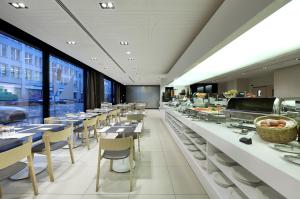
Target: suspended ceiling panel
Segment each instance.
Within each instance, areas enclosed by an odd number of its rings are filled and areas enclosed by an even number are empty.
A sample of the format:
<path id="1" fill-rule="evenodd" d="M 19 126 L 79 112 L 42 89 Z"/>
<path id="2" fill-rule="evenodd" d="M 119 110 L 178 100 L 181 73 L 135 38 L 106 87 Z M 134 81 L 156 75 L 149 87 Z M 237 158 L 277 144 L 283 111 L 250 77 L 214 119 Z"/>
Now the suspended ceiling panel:
<path id="1" fill-rule="evenodd" d="M 105 10 L 101 9 L 97 0 L 38 0 L 26 0 L 25 2 L 29 9 L 16 9 L 9 5 L 7 0 L 4 0 L 0 2 L 0 17 L 6 21 L 53 46 L 84 63 L 102 72 L 116 80 L 124 84 L 136 84 L 141 85 L 160 84 L 160 80 L 174 65 L 185 50 L 202 29 L 222 3 L 222 0 L 118 0 L 114 2 L 116 8 L 112 10 Z M 92 36 L 94 40 L 70 17 L 70 13 L 77 19 Z M 71 46 L 65 43 L 70 40 L 77 41 L 77 45 Z M 129 41 L 129 46 L 120 46 L 120 41 Z M 127 60 L 130 57 L 135 57 L 134 61 Z M 130 55 L 126 55 L 126 51 L 131 51 Z M 90 60 L 93 57 L 97 57 L 95 61 Z M 97 42 L 104 48 L 100 48 Z M 118 67 L 120 66 L 125 72 L 125 73 Z"/>

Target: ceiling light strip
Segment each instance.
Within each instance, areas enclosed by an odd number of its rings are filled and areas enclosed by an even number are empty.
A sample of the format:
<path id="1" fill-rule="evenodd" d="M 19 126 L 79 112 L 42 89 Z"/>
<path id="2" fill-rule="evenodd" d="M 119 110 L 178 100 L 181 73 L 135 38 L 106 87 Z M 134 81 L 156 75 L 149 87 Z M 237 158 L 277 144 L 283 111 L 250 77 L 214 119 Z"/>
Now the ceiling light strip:
<path id="1" fill-rule="evenodd" d="M 96 43 L 99 48 L 101 48 L 106 55 L 119 67 L 122 72 L 126 74 L 126 72 L 117 62 L 104 48 L 96 39 L 84 26 L 73 14 L 60 0 L 55 0 L 64 11 L 75 21 L 90 38 Z"/>

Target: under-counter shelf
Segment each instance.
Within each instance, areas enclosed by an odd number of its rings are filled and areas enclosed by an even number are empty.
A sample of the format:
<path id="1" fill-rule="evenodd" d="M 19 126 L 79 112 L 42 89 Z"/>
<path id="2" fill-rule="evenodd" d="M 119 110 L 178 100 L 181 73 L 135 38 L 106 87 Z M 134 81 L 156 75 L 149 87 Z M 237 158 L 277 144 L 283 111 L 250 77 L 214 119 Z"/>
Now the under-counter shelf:
<path id="1" fill-rule="evenodd" d="M 278 152 L 268 147 L 268 143 L 263 141 L 256 134 L 253 138 L 253 145 L 246 145 L 238 141 L 241 135 L 235 134 L 229 129 L 224 126 L 213 123 L 200 121 L 194 121 L 181 115 L 181 114 L 171 108 L 167 108 L 163 113 L 167 116 L 172 117 L 173 119 L 189 128 L 204 138 L 207 142 L 206 154 L 209 162 L 213 163 L 220 170 L 238 186 L 242 192 L 246 194 L 250 198 L 256 198 L 256 190 L 250 186 L 242 183 L 233 178 L 231 169 L 217 162 L 213 154 L 215 153 L 214 146 L 229 156 L 240 165 L 261 179 L 265 183 L 284 196 L 289 199 L 299 199 L 300 191 L 300 166 L 289 163 L 282 159 L 283 153 Z M 187 151 L 187 150 L 183 144 L 179 147 Z M 168 120 L 166 116 L 165 121 Z"/>

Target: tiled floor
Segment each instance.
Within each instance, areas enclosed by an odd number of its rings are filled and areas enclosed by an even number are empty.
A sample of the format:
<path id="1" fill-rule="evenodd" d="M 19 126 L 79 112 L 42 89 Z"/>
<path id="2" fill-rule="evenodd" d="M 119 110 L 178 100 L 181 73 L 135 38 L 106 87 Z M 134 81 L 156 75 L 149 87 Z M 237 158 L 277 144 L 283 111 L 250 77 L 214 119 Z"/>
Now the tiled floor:
<path id="1" fill-rule="evenodd" d="M 8 199 L 19 198 L 26 199 L 30 198 L 57 199 L 94 199 L 98 198 L 105 199 L 208 199 L 207 195 L 183 156 L 172 139 L 160 118 L 159 110 L 147 110 L 147 115 L 145 122 L 144 134 L 141 140 L 141 152 L 137 154 L 136 166 L 134 176 L 135 178 L 133 192 L 129 193 L 129 173 L 122 174 L 109 172 L 108 161 L 103 161 L 100 185 L 100 191 L 96 193 L 95 188 L 96 167 L 98 150 L 96 142 L 93 142 L 90 152 L 84 147 L 75 148 L 75 157 L 76 161 L 74 165 L 71 165 L 68 150 L 63 149 L 55 152 L 53 156 L 55 168 L 54 170 L 55 178 L 55 182 L 50 183 L 46 172 L 37 175 L 39 190 L 39 195 L 34 198 L 30 180 L 12 181 L 3 181 L 2 184 L 4 194 L 4 198 L 10 198 Z"/>

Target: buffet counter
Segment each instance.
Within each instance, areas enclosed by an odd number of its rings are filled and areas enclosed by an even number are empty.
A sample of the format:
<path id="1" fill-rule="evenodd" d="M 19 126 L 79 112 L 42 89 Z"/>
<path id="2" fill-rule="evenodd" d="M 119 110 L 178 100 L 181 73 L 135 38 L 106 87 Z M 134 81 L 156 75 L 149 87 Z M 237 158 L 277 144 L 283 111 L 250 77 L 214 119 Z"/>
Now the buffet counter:
<path id="1" fill-rule="evenodd" d="M 253 142 L 250 146 L 240 142 L 239 139 L 245 136 L 234 133 L 223 124 L 218 124 L 210 122 L 200 121 L 194 121 L 178 112 L 173 107 L 164 106 L 161 110 L 162 118 L 174 139 L 185 156 L 196 174 L 210 196 L 212 198 L 230 198 L 227 192 L 216 185 L 212 182 L 210 174 L 216 171 L 220 171 L 232 181 L 235 185 L 237 187 L 249 198 L 257 199 L 258 198 L 255 186 L 246 185 L 238 181 L 232 177 L 232 168 L 221 165 L 216 159 L 216 154 L 219 152 L 223 152 L 241 166 L 249 171 L 262 181 L 265 184 L 271 187 L 283 196 L 289 199 L 300 199 L 300 166 L 286 161 L 282 158 L 285 153 L 277 151 L 268 146 L 269 143 L 264 141 L 256 134 L 252 137 Z M 179 136 L 168 121 L 167 117 L 173 118 L 181 124 L 186 126 L 206 140 L 206 147 L 203 151 L 206 156 L 206 165 L 207 169 L 202 169 L 193 158 L 189 151 L 181 141 Z"/>

